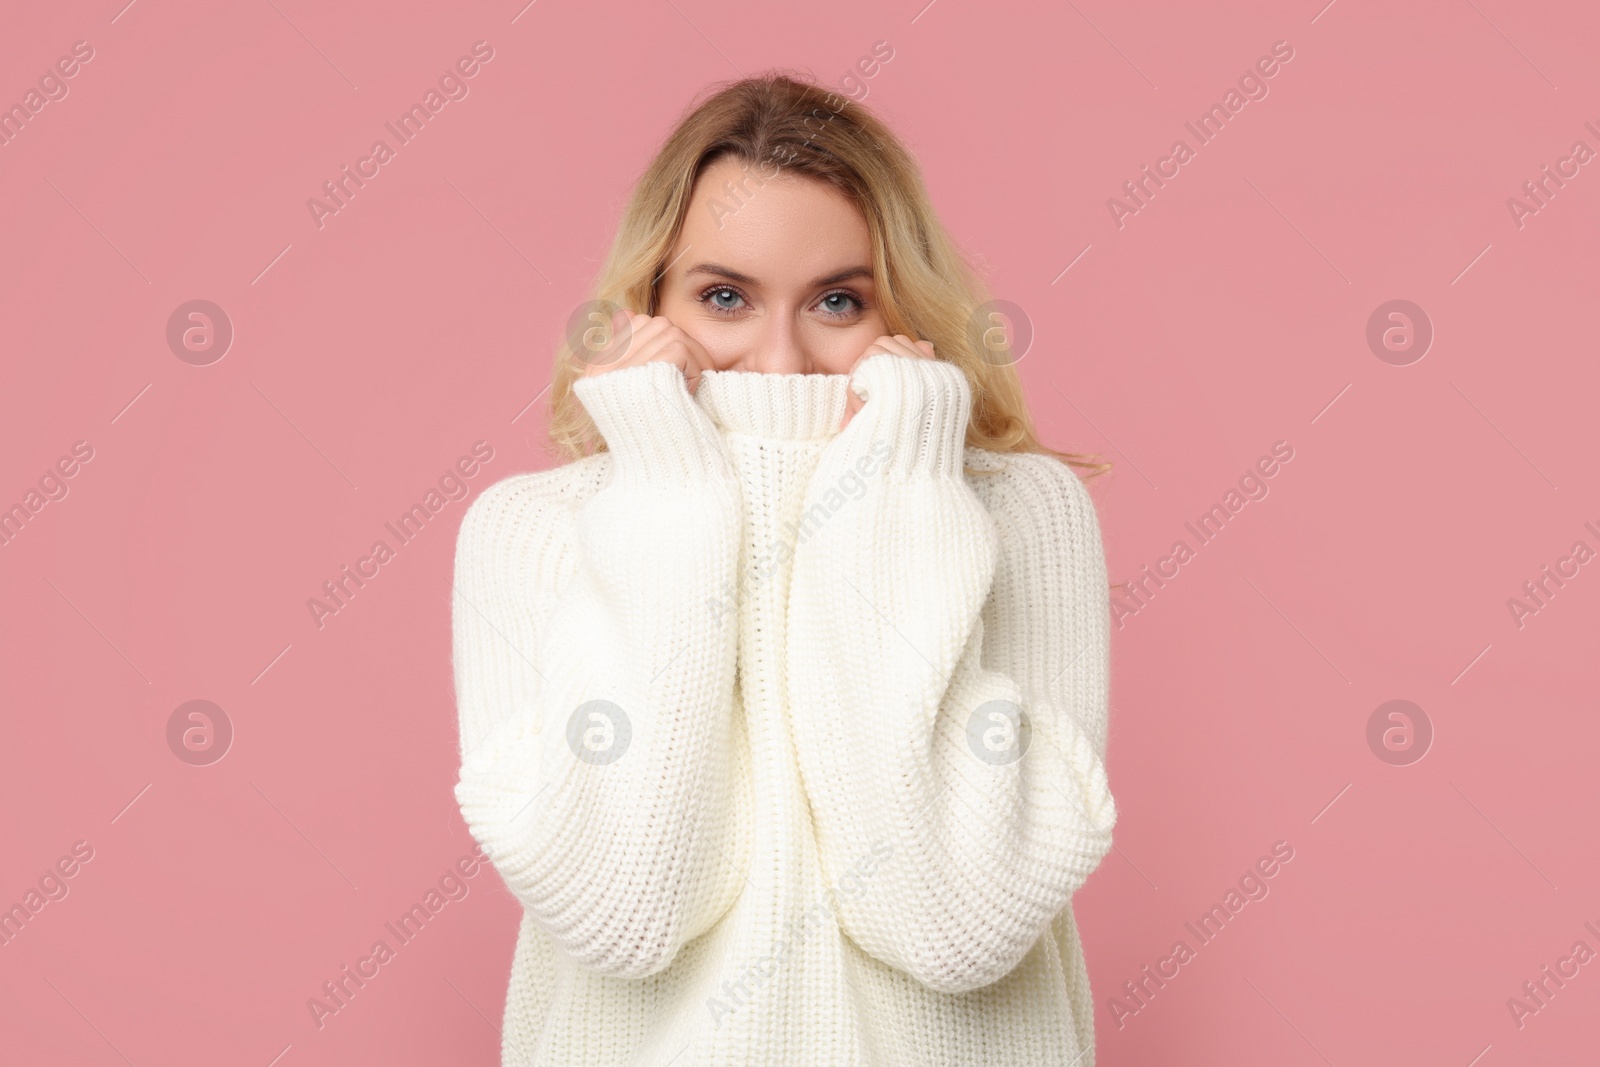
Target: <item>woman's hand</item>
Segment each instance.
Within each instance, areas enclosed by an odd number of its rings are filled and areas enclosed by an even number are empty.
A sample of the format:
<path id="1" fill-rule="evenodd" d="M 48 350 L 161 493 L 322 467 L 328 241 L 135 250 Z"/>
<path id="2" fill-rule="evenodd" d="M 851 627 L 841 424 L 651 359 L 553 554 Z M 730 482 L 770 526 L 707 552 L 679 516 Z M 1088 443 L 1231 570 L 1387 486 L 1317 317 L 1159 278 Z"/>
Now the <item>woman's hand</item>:
<path id="1" fill-rule="evenodd" d="M 879 337 L 866 347 L 853 363 L 849 373 L 853 374 L 857 365 L 868 357 L 878 354 L 893 354 L 911 358 L 935 359 L 933 344 L 925 340 L 913 340 L 905 335 L 885 335 Z M 840 425 L 841 431 L 847 426 L 855 413 L 865 404 L 852 388 L 847 390 L 847 406 Z"/>
<path id="2" fill-rule="evenodd" d="M 683 374 L 691 394 L 696 392 L 702 371 L 715 369 L 707 352 L 694 338 L 663 316 L 648 316 L 635 313 L 627 308 L 619 308 L 612 318 L 610 335 L 606 343 L 585 359 L 581 377 L 586 378 L 623 368 L 654 361 L 668 362 L 676 365 Z"/>

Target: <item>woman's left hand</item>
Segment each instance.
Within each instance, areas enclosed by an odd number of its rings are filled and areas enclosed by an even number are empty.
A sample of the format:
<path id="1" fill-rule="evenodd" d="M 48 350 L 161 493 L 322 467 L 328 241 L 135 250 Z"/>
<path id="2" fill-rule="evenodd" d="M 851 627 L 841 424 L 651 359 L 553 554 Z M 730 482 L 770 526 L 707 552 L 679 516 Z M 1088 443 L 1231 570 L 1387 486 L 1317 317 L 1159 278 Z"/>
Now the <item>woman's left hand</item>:
<path id="1" fill-rule="evenodd" d="M 935 359 L 934 349 L 931 343 L 925 340 L 914 340 L 905 335 L 882 335 L 866 347 L 852 365 L 849 373 L 853 374 L 856 366 L 872 355 L 887 353 L 910 358 Z M 852 388 L 847 390 L 847 406 L 840 425 L 841 431 L 847 426 L 857 411 L 865 404 Z"/>

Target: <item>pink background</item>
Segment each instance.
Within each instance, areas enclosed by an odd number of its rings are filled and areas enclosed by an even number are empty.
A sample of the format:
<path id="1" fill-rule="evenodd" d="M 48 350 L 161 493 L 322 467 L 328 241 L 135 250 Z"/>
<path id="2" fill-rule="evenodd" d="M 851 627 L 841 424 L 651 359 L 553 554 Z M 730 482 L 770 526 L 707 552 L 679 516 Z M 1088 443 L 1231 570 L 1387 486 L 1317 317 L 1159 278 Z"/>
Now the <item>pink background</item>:
<path id="1" fill-rule="evenodd" d="M 0 1026 L 8 1063 L 493 1064 L 518 908 L 490 868 L 319 1030 L 306 1003 L 474 847 L 456 808 L 448 578 L 464 501 L 452 501 L 320 630 L 305 605 L 481 439 L 494 451 L 467 487 L 545 466 L 543 390 L 556 336 L 596 269 L 630 184 L 689 99 L 709 82 L 789 65 L 836 84 L 881 39 L 895 50 L 866 97 L 913 147 L 943 219 L 1038 333 L 1020 368 L 1045 440 L 1116 463 L 1095 489 L 1113 580 L 1135 579 L 1281 439 L 1294 458 L 1115 635 L 1110 770 L 1120 812 L 1115 848 L 1075 900 L 1093 983 L 1101 1064 L 1557 1064 L 1597 1055 L 1600 962 L 1590 962 L 1519 1029 L 1506 1002 L 1600 926 L 1595 645 L 1600 564 L 1589 563 L 1519 629 L 1506 602 L 1580 540 L 1600 549 L 1593 320 L 1600 162 L 1591 162 L 1519 229 L 1506 202 L 1600 123 L 1600 17 L 1591 5 L 1501 1 L 1183 4 L 707 3 L 225 4 L 114 0 L 12 6 L 0 42 L 0 103 L 18 100 L 79 39 L 96 54 L 1 151 L 0 506 L 15 504 L 80 439 L 94 455 L 0 554 L 1 904 L 16 902 L 79 840 L 94 854 L 0 956 Z M 495 52 L 455 101 L 319 230 L 305 204 L 480 39 Z M 1279 39 L 1295 57 L 1120 230 L 1106 201 L 1157 159 Z M 168 316 L 191 299 L 214 300 L 234 323 L 232 349 L 209 367 L 179 361 L 164 340 Z M 1367 347 L 1367 318 L 1393 298 L 1420 304 L 1437 334 L 1419 362 L 1391 366 Z M 193 767 L 167 747 L 168 718 L 193 698 L 219 704 L 236 730 L 225 759 Z M 1391 766 L 1367 746 L 1368 718 L 1391 698 L 1419 704 L 1436 732 L 1425 759 Z M 1295 854 L 1210 945 L 1186 930 L 1279 840 Z M 1113 997 L 1184 937 L 1196 954 L 1139 1012 L 1118 1022 Z"/>

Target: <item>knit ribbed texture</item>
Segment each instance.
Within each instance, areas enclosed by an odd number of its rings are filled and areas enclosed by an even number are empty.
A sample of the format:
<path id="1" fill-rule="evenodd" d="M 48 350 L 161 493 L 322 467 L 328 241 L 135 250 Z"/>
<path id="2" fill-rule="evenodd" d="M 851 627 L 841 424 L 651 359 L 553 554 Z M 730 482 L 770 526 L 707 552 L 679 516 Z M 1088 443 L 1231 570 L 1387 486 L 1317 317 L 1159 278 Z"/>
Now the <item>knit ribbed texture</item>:
<path id="1" fill-rule="evenodd" d="M 1109 849 L 1116 812 L 1105 774 L 1110 606 L 1097 517 L 1082 482 L 1054 457 L 964 447 L 972 394 L 964 374 L 950 363 L 882 354 L 861 361 L 852 376 L 706 371 L 692 397 L 678 368 L 657 361 L 578 380 L 574 390 L 607 441 L 608 452 L 493 484 L 469 507 L 458 538 L 452 624 L 463 765 L 455 792 L 468 826 L 524 908 L 503 1020 L 504 1065 L 978 1067 L 1094 1065 L 1092 1001 L 1070 900 Z M 843 432 L 837 429 L 851 388 L 866 401 Z"/>

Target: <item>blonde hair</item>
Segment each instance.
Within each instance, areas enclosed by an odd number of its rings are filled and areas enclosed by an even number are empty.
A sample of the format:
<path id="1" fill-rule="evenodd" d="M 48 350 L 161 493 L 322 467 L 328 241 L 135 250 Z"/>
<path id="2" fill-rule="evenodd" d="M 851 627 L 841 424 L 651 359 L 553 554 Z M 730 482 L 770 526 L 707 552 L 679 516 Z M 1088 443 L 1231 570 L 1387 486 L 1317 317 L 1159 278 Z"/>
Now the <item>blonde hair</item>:
<path id="1" fill-rule="evenodd" d="M 709 87 L 712 95 L 689 108 L 635 186 L 586 310 L 604 309 L 590 321 L 604 323 L 612 306 L 621 304 L 640 314 L 657 315 L 657 286 L 688 210 L 697 177 L 714 161 L 727 155 L 754 167 L 779 166 L 779 172 L 825 182 L 855 203 L 864 215 L 872 239 L 874 288 L 887 333 L 931 341 L 937 357 L 960 367 L 972 387 L 972 405 L 966 444 L 998 452 L 1042 452 L 1088 472 L 1086 482 L 1112 467 L 1087 455 L 1049 449 L 1037 439 L 1015 367 L 1003 340 L 975 325 L 988 294 L 937 219 L 913 158 L 883 122 L 859 104 L 788 73 L 774 71 Z M 559 460 L 579 459 L 604 448 L 604 441 L 571 388 L 586 366 L 575 348 L 590 348 L 576 315 L 557 353 L 550 393 L 549 438 Z"/>

